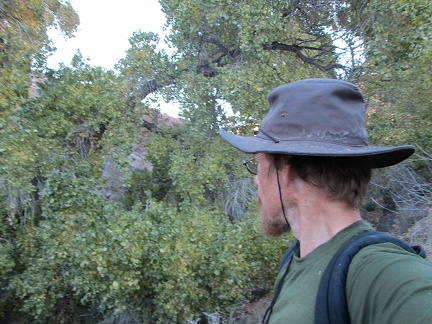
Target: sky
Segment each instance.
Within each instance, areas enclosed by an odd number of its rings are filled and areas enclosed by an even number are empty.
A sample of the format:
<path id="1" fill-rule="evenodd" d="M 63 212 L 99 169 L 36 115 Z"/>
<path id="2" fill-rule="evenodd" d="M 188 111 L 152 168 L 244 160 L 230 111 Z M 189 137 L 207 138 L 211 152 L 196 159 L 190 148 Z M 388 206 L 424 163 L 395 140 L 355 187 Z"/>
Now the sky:
<path id="1" fill-rule="evenodd" d="M 78 13 L 80 20 L 80 24 L 74 38 L 69 39 L 65 39 L 58 35 L 52 34 L 55 45 L 57 49 L 56 53 L 49 58 L 48 63 L 50 68 L 56 68 L 59 62 L 64 62 L 67 66 L 78 48 L 85 58 L 89 57 L 93 65 L 101 66 L 107 68 L 113 68 L 119 59 L 125 57 L 125 50 L 130 47 L 128 40 L 132 35 L 133 31 L 141 30 L 146 32 L 151 31 L 161 34 L 165 19 L 160 7 L 158 0 L 123 0 L 119 1 L 111 0 L 68 0 Z"/>
<path id="2" fill-rule="evenodd" d="M 146 32 L 151 31 L 162 35 L 165 17 L 157 0 L 68 0 L 80 16 L 80 24 L 74 38 L 64 38 L 54 31 L 50 35 L 57 50 L 48 60 L 48 67 L 57 69 L 60 62 L 68 66 L 76 52 L 79 48 L 84 58 L 89 58 L 92 65 L 112 69 L 118 60 L 125 57 L 125 52 L 129 47 L 129 39 L 134 31 L 140 30 Z M 178 115 L 178 107 L 159 102 L 161 111 L 175 117 Z"/>

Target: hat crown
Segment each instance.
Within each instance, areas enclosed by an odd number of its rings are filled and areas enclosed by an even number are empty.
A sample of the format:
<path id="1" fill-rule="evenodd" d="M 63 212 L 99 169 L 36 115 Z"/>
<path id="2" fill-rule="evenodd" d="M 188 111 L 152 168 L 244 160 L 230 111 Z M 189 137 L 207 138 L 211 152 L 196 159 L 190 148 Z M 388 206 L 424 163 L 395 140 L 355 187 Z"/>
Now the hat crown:
<path id="1" fill-rule="evenodd" d="M 268 96 L 270 109 L 266 117 L 262 120 L 259 137 L 272 137 L 279 141 L 305 141 L 328 142 L 352 146 L 367 146 L 368 135 L 365 126 L 365 105 L 362 93 L 356 85 L 345 81 L 333 79 L 309 79 L 282 85 L 272 90 Z"/>

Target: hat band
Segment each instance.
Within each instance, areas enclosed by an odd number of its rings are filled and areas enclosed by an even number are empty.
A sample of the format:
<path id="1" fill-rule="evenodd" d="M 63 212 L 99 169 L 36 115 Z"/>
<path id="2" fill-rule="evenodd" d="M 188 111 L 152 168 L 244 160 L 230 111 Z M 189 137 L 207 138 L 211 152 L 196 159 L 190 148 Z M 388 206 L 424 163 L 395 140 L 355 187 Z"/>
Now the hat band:
<path id="1" fill-rule="evenodd" d="M 260 128 L 259 132 L 256 136 L 260 138 L 264 138 L 264 136 L 271 140 L 276 144 L 282 142 L 300 142 L 298 141 L 313 142 L 330 143 L 332 144 L 356 147 L 361 147 L 368 146 L 368 142 L 364 139 L 357 136 L 351 136 L 347 135 L 343 136 L 338 134 L 331 134 L 327 133 L 322 135 L 323 136 L 318 136 L 314 134 L 305 134 L 299 137 L 296 137 L 284 139 L 278 139 L 272 136 Z"/>

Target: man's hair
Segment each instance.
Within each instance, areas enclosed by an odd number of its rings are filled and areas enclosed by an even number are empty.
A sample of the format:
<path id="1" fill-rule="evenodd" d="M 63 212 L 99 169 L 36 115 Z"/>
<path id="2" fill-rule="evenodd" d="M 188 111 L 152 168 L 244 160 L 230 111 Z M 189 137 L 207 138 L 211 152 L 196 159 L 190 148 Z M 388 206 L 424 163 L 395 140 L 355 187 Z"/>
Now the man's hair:
<path id="1" fill-rule="evenodd" d="M 300 156 L 280 154 L 266 154 L 276 169 L 281 169 L 284 164 L 290 164 L 294 173 L 304 181 L 325 191 L 330 200 L 345 202 L 349 207 L 356 208 L 360 208 L 366 194 L 372 171 L 370 164 L 367 159 L 361 158 L 310 156 Z"/>

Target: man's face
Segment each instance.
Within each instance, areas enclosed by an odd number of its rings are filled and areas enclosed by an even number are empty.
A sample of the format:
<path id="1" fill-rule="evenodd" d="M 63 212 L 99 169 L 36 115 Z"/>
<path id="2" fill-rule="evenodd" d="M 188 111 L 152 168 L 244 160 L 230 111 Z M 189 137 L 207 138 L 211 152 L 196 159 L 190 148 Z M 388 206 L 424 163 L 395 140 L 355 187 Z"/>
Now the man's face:
<path id="1" fill-rule="evenodd" d="M 260 223 L 262 232 L 267 236 L 273 237 L 277 237 L 291 230 L 284 217 L 282 209 L 278 184 L 278 175 L 275 167 L 270 165 L 270 162 L 266 155 L 259 155 L 256 160 L 258 163 L 258 174 L 255 178 L 254 183 L 258 187 L 257 198 L 257 208 L 259 212 L 258 221 Z M 289 210 L 289 202 L 284 201 L 285 208 Z"/>

